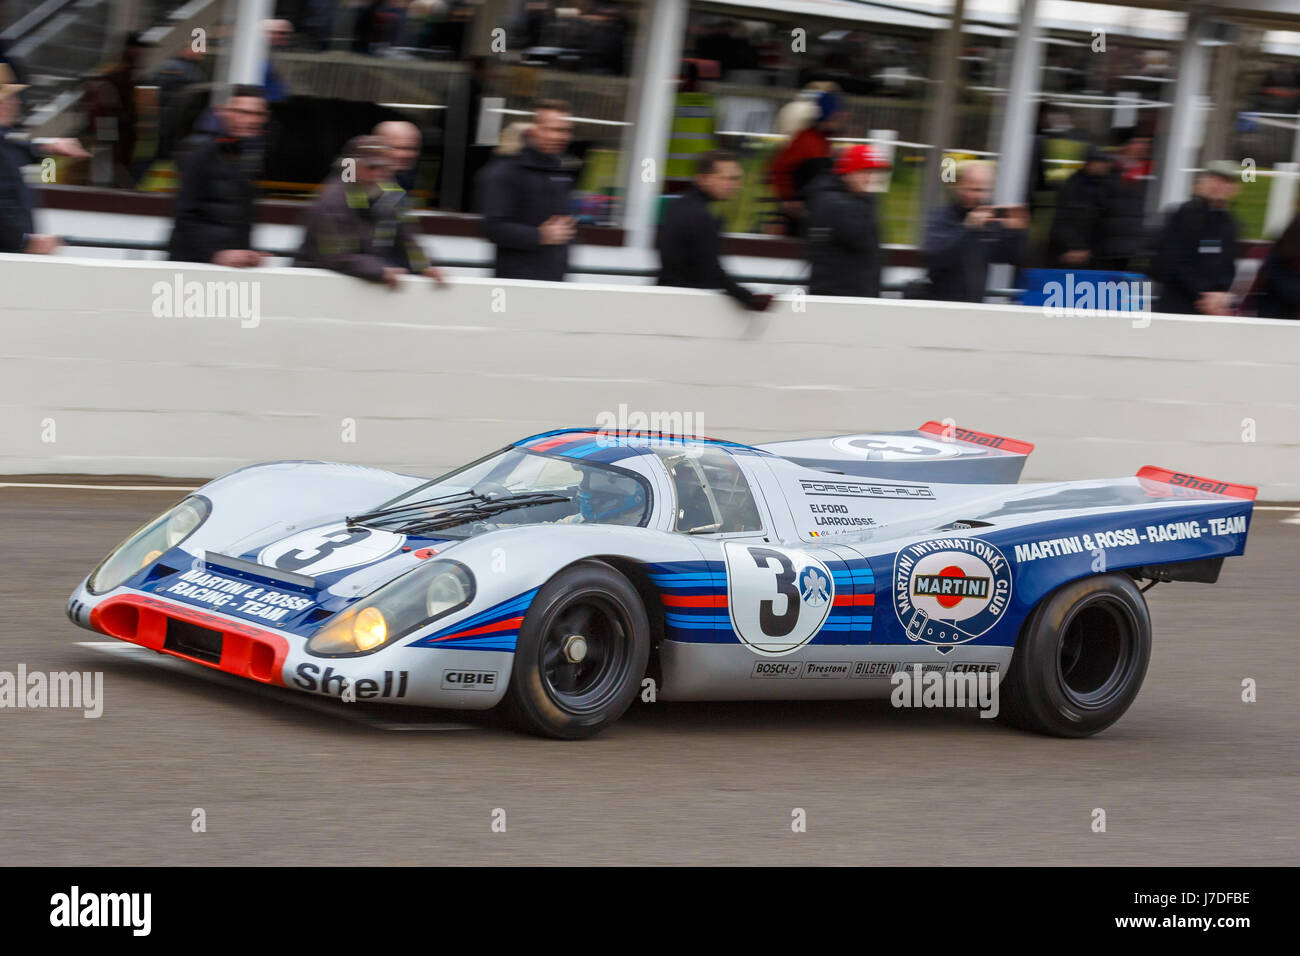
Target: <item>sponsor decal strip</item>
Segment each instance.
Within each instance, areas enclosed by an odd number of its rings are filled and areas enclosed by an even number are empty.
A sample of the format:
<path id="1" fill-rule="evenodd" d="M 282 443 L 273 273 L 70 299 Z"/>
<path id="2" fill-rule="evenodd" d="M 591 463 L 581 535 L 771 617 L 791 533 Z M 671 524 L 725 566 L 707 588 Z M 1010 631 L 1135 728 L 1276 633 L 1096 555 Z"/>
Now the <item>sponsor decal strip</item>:
<path id="1" fill-rule="evenodd" d="M 1034 541 L 1015 545 L 1015 560 L 1022 564 L 1045 558 L 1062 557 L 1077 554 L 1091 555 L 1100 550 L 1134 546 L 1145 543 L 1160 543 L 1244 534 L 1248 533 L 1248 521 L 1245 515 L 1166 522 L 1152 525 L 1106 530 Z"/>
<path id="2" fill-rule="evenodd" d="M 899 483 L 895 482 L 889 483 L 853 481 L 836 481 L 799 479 L 800 488 L 806 497 L 836 497 L 917 500 L 933 500 L 935 496 L 932 489 L 926 485 Z"/>
<path id="3" fill-rule="evenodd" d="M 175 581 L 158 589 L 155 593 L 180 598 L 188 602 L 254 619 L 278 622 L 311 606 L 313 602 L 310 598 L 286 593 L 208 572 L 201 567 L 182 572 Z"/>

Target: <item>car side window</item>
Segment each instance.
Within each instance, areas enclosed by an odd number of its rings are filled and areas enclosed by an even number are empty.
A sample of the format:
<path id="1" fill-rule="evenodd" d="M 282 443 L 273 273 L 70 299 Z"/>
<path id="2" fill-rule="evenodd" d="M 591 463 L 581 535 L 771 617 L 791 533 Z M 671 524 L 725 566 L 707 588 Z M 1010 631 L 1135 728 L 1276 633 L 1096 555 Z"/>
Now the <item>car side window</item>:
<path id="1" fill-rule="evenodd" d="M 662 450 L 658 452 L 672 481 L 676 503 L 674 530 L 683 533 L 728 533 L 762 531 L 762 524 L 752 492 L 742 472 L 729 454 L 713 448 L 683 450 Z"/>

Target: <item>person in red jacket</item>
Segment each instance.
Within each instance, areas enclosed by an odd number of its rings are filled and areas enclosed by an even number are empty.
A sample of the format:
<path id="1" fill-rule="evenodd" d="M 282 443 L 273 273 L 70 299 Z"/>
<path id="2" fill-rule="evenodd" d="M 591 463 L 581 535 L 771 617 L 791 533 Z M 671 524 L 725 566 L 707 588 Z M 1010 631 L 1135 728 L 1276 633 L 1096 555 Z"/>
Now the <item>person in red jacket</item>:
<path id="1" fill-rule="evenodd" d="M 770 178 L 786 222 L 786 233 L 793 236 L 802 236 L 806 228 L 806 187 L 821 173 L 830 170 L 833 150 L 830 136 L 838 129 L 841 99 L 837 90 L 822 90 L 804 93 L 813 108 L 805 108 L 808 122 L 791 135 L 791 139 L 773 158 L 770 168 Z"/>

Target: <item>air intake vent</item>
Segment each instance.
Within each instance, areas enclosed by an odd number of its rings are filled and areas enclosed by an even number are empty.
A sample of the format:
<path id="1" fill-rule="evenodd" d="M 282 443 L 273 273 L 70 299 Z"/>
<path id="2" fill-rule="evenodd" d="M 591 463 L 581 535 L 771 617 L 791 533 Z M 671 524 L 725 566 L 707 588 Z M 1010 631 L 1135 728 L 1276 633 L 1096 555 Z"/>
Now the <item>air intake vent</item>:
<path id="1" fill-rule="evenodd" d="M 166 625 L 165 650 L 213 664 L 220 664 L 223 642 L 222 632 L 202 627 L 189 622 L 169 618 Z"/>

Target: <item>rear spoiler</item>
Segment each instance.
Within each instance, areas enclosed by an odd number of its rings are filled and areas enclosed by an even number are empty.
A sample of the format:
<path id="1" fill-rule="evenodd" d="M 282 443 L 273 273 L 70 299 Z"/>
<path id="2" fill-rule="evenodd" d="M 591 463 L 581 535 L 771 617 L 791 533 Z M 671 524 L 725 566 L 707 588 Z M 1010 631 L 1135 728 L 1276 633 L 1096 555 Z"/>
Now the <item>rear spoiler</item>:
<path id="1" fill-rule="evenodd" d="M 1218 495 L 1255 501 L 1258 491 L 1257 487 L 1231 483 L 1174 471 L 1154 466 L 1143 466 L 1137 473 L 1137 478 L 1143 482 L 1149 493 L 1161 496 L 1176 496 L 1180 493 L 1193 492 Z M 1150 482 L 1163 487 L 1155 489 L 1149 487 Z"/>
<path id="2" fill-rule="evenodd" d="M 836 474 L 887 479 L 952 483 L 1015 484 L 1018 480 L 1027 456 L 1035 448 L 1031 443 L 959 427 L 950 422 L 930 421 L 913 430 L 864 433 L 766 443 L 755 447 L 807 467 Z"/>
<path id="3" fill-rule="evenodd" d="M 919 432 L 935 436 L 946 441 L 952 441 L 1024 455 L 1029 455 L 1035 447 L 1032 443 L 981 432 L 935 421 L 927 421 L 918 428 Z"/>

